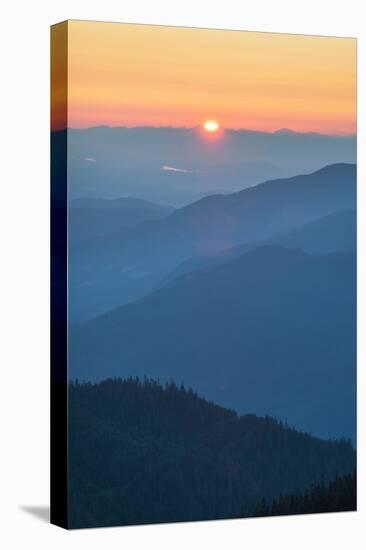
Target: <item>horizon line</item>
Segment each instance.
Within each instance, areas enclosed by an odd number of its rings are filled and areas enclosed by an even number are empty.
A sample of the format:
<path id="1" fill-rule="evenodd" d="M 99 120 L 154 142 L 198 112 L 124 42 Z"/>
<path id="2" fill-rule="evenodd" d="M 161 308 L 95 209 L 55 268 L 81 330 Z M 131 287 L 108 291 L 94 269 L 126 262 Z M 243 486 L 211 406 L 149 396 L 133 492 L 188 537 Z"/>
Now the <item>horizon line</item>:
<path id="1" fill-rule="evenodd" d="M 281 127 L 275 130 L 264 130 L 244 127 L 236 128 L 220 126 L 220 130 L 236 133 L 244 132 L 251 133 L 258 133 L 272 135 L 289 135 L 293 134 L 304 135 L 317 135 L 330 137 L 357 138 L 357 132 L 347 133 L 330 133 L 313 130 L 305 131 L 295 130 L 291 128 L 287 128 Z M 160 125 L 120 125 L 98 124 L 99 125 L 85 126 L 69 126 L 61 128 L 51 128 L 51 132 L 60 132 L 66 130 L 79 131 L 92 130 L 104 128 L 113 130 L 118 129 L 125 129 L 132 130 L 145 129 L 158 130 L 162 129 L 177 130 L 198 130 L 202 128 L 202 125 L 188 126 Z"/>

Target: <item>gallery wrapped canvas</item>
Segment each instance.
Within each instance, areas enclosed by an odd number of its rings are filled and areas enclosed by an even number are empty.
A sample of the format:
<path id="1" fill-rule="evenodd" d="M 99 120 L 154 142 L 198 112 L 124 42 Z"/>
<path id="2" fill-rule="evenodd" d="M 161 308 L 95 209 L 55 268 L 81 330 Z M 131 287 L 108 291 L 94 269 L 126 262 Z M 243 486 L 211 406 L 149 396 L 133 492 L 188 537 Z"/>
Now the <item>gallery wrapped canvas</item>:
<path id="1" fill-rule="evenodd" d="M 66 20 L 51 29 L 51 486 L 51 522 L 66 528 L 79 528 L 356 510 L 356 39 L 344 38 Z"/>

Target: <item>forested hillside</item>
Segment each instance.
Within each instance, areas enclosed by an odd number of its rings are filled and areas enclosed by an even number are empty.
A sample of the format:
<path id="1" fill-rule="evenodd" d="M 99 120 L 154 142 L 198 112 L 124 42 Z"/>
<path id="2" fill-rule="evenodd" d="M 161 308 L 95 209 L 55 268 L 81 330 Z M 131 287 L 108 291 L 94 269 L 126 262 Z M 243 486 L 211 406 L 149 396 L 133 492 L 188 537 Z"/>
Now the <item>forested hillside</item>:
<path id="1" fill-rule="evenodd" d="M 350 441 L 325 441 L 297 431 L 269 417 L 261 418 L 254 415 L 239 416 L 233 411 L 220 407 L 201 398 L 193 391 L 171 382 L 162 386 L 158 381 L 130 378 L 105 380 L 97 384 L 72 382 L 69 386 L 69 460 L 70 504 L 69 517 L 70 527 L 106 526 L 110 525 L 201 520 L 252 516 L 263 497 L 269 502 L 283 494 L 301 491 L 322 480 L 327 483 L 337 475 L 351 473 L 355 467 L 355 454 Z"/>
<path id="2" fill-rule="evenodd" d="M 331 482 L 327 484 L 322 481 L 320 483 L 313 485 L 310 489 L 303 492 L 298 491 L 293 494 L 280 495 L 277 499 L 274 499 L 271 505 L 268 505 L 265 499 L 262 499 L 256 511 L 256 516 L 263 516 L 284 515 L 314 513 L 338 512 L 343 511 L 354 511 L 357 507 L 357 491 L 356 474 L 355 473 L 342 476 L 338 476 Z"/>

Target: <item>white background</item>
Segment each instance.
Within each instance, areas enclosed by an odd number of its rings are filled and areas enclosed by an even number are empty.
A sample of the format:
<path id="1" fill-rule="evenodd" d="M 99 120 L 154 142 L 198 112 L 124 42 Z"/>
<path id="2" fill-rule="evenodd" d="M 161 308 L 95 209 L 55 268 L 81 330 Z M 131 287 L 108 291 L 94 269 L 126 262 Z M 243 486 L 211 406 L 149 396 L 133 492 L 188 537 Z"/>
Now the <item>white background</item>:
<path id="1" fill-rule="evenodd" d="M 365 41 L 365 24 L 362 20 L 363 1 L 291 0 L 245 1 L 151 0 L 130 2 L 102 0 L 13 1 L 2 5 L 1 46 L 1 124 L 0 259 L 1 364 L 0 405 L 0 545 L 5 550 L 28 548 L 133 549 L 138 548 L 181 549 L 224 548 L 319 549 L 362 548 L 362 533 L 366 539 L 365 426 L 365 343 L 361 340 L 365 332 L 365 293 L 366 269 L 364 249 L 365 223 L 364 159 L 365 149 Z M 171 525 L 101 529 L 67 532 L 50 524 L 25 508 L 40 507 L 44 517 L 49 501 L 49 25 L 68 18 L 106 20 L 301 33 L 354 36 L 359 37 L 359 196 L 359 328 L 358 388 L 359 392 L 359 512 L 351 513 L 283 518 L 255 519 Z"/>

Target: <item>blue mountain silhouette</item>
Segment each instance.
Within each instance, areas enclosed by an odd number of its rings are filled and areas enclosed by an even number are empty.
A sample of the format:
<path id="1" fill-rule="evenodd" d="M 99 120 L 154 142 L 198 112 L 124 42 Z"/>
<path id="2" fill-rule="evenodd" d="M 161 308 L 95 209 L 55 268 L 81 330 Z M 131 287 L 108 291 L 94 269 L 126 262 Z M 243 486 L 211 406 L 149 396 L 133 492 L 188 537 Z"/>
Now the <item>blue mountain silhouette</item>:
<path id="1" fill-rule="evenodd" d="M 243 413 L 248 412 L 279 417 L 300 428 L 324 437 L 355 436 L 355 328 L 356 272 L 354 251 L 313 255 L 275 245 L 260 247 L 221 265 L 182 276 L 164 287 L 135 302 L 116 309 L 94 320 L 81 324 L 70 333 L 69 344 L 70 357 L 69 376 L 87 380 L 99 380 L 109 376 L 147 375 L 166 380 L 172 377 L 178 382 L 183 381 L 207 398 Z"/>

